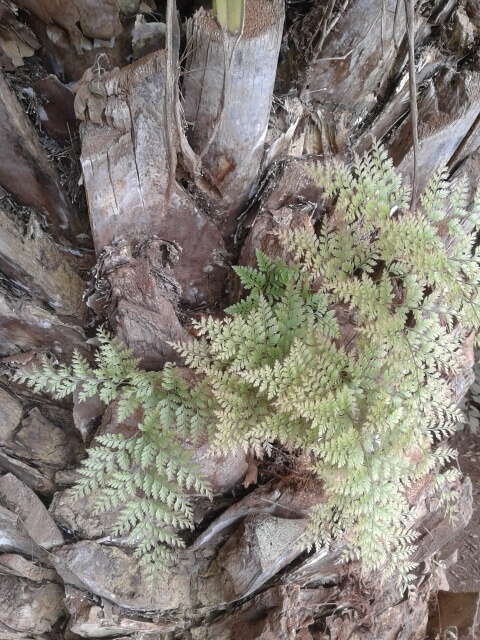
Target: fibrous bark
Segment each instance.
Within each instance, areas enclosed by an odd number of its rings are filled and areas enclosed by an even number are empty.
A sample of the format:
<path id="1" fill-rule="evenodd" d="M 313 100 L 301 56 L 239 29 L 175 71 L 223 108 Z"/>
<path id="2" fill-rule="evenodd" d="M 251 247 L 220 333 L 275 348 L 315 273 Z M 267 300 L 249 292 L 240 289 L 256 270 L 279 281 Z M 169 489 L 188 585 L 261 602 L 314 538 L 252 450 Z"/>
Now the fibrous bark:
<path id="1" fill-rule="evenodd" d="M 178 252 L 175 246 L 152 235 L 148 239 L 144 233 L 138 241 L 123 239 L 105 248 L 100 255 L 96 271 L 95 293 L 89 298 L 88 303 L 100 317 L 108 318 L 117 335 L 141 360 L 142 366 L 148 368 L 159 368 L 167 361 L 177 359 L 172 343 L 188 340 L 189 336 L 180 323 L 176 314 L 176 309 L 181 290 L 175 279 L 170 267 Z"/>
<path id="2" fill-rule="evenodd" d="M 121 70 L 116 69 L 100 77 L 87 72 L 77 93 L 76 102 L 77 115 L 84 123 L 81 128 L 82 142 L 82 163 L 93 235 L 97 252 L 116 240 L 140 240 L 156 234 L 163 240 L 176 243 L 180 250 L 178 263 L 173 267 L 173 273 L 182 287 L 181 298 L 192 306 L 214 302 L 221 295 L 223 275 L 224 244 L 215 226 L 199 209 L 191 197 L 176 181 L 175 168 L 171 161 L 171 150 L 176 157 L 177 139 L 172 125 L 173 112 L 166 121 L 165 110 L 166 54 L 162 51 L 158 51 Z"/>
<path id="3" fill-rule="evenodd" d="M 239 31 L 231 32 L 221 27 L 209 12 L 201 10 L 193 17 L 188 26 L 188 47 L 189 55 L 183 84 L 185 117 L 190 126 L 188 136 L 194 150 L 202 160 L 203 171 L 217 193 L 216 206 L 219 211 L 218 224 L 226 237 L 234 230 L 236 217 L 253 193 L 263 156 L 284 19 L 283 1 L 277 0 L 245 0 L 243 20 Z"/>
<path id="4" fill-rule="evenodd" d="M 453 168 L 467 158 L 480 144 L 480 73 L 468 71 L 458 72 L 446 65 L 436 73 L 434 78 L 430 79 L 419 101 L 419 111 L 422 125 L 419 129 L 420 141 L 418 159 L 418 177 L 419 187 L 423 188 L 427 182 L 432 166 L 453 164 Z M 407 175 L 412 172 L 411 134 L 409 128 L 410 121 L 406 120 L 398 129 L 390 142 L 390 148 L 394 160 Z"/>
<path id="5" fill-rule="evenodd" d="M 179 40 L 172 11 L 165 15 L 163 2 L 18 0 L 23 13 L 1 0 L 0 65 L 9 71 L 36 53 L 53 75 L 21 85 L 37 104 L 37 130 L 32 126 L 19 101 L 0 84 L 0 184 L 46 217 L 31 215 L 27 225 L 20 207 L 0 211 L 0 365 L 6 371 L 35 362 L 41 353 L 61 362 L 70 360 L 74 348 L 91 357 L 85 328 L 106 321 L 147 367 L 157 368 L 176 356 L 169 342 L 189 339 L 188 322 L 193 313 L 238 297 L 239 287 L 226 279 L 228 258 L 253 266 L 256 249 L 288 259 L 279 237 L 284 229 L 315 226 L 330 209 L 308 171 L 320 154 L 345 156 L 368 149 L 373 137 L 385 142 L 407 177 L 412 167 L 403 3 L 387 0 L 286 3 L 288 32 L 283 33 L 284 3 L 279 0 L 246 0 L 240 28 L 226 19 L 222 27 L 200 2 L 178 2 L 188 21 L 185 46 L 177 62 Z M 92 500 L 79 504 L 68 489 L 76 479 L 78 458 L 96 433 L 136 434 L 139 414 L 119 424 L 113 404 L 105 411 L 96 398 L 88 405 L 75 396 L 73 407 L 50 404 L 3 378 L 0 394 L 0 487 L 10 501 L 13 473 L 22 485 L 19 495 L 32 497 L 26 486 L 51 502 L 49 513 L 65 537 L 65 543 L 52 551 L 58 574 L 35 558 L 51 540 L 63 541 L 35 499 L 31 508 L 48 525 L 30 536 L 20 514 L 0 499 L 0 533 L 8 540 L 1 556 L 0 637 L 52 639 L 70 633 L 92 638 L 138 634 L 141 639 L 168 633 L 187 640 L 347 640 L 425 639 L 429 599 L 446 580 L 434 556 L 451 552 L 452 541 L 470 517 L 471 499 L 468 481 L 460 487 L 460 519 L 450 527 L 439 513 L 427 515 L 421 494 L 413 500 L 421 536 L 417 559 L 421 561 L 416 600 L 402 599 L 388 587 L 361 581 L 358 564 L 338 565 L 339 552 L 322 549 L 306 557 L 294 543 L 304 528 L 309 508 L 322 494 L 299 474 L 297 459 L 285 467 L 276 460 L 248 461 L 243 453 L 222 459 L 208 458 L 205 444 L 193 452 L 216 490 L 213 504 L 196 503 L 194 520 L 200 526 L 173 571 L 161 580 L 152 598 L 124 539 L 112 533 L 116 513 L 94 514 Z M 424 4 L 416 19 L 421 177 L 432 171 L 440 161 L 448 162 L 455 176 L 479 175 L 478 41 L 480 25 L 478 0 Z M 80 273 L 89 261 L 72 255 L 84 231 L 49 160 L 51 142 L 44 132 L 63 141 L 70 139 L 72 89 L 81 122 L 83 172 L 97 261 L 86 295 L 89 317 L 82 306 Z M 244 473 L 255 466 L 261 486 L 241 488 Z M 451 381 L 458 397 L 465 392 L 466 376 Z M 346 312 L 342 330 L 353 330 Z M 276 80 L 274 111 L 269 109 Z M 67 88 L 60 81 L 81 80 Z M 279 73 L 276 67 L 282 36 Z M 183 106 L 185 134 L 180 126 Z"/>
<path id="6" fill-rule="evenodd" d="M 74 209 L 59 186 L 58 178 L 55 173 L 32 125 L 26 116 L 14 94 L 9 88 L 3 76 L 0 73 L 0 135 L 2 142 L 0 149 L 0 185 L 15 196 L 23 204 L 35 207 L 44 214 L 56 235 L 78 243 L 77 235 L 82 231 L 81 225 Z"/>

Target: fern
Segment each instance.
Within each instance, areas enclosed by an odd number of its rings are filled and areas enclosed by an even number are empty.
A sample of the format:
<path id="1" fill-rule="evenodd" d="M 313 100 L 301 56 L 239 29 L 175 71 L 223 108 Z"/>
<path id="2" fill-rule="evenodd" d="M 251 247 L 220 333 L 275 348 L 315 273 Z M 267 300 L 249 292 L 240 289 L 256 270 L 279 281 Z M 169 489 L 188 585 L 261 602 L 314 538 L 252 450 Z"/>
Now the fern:
<path id="1" fill-rule="evenodd" d="M 104 330 L 98 332 L 99 347 L 96 354 L 94 368 L 78 354 L 74 354 L 70 367 L 62 366 L 55 369 L 45 359 L 39 369 L 16 374 L 17 379 L 30 385 L 37 391 L 46 391 L 59 399 L 78 389 L 80 400 L 97 394 L 105 404 L 117 400 L 117 419 L 122 420 L 138 411 L 141 416 L 138 426 L 138 432 L 134 437 L 126 438 L 120 434 L 107 434 L 99 436 L 80 469 L 81 479 L 76 483 L 75 494 L 79 497 L 95 494 L 97 513 L 118 509 L 119 513 L 114 533 L 118 535 L 128 535 L 127 542 L 136 547 L 136 553 L 146 574 L 151 577 L 174 558 L 173 550 L 184 547 L 184 542 L 176 530 L 193 528 L 193 513 L 189 496 L 193 494 L 210 496 L 210 489 L 193 463 L 185 444 L 188 440 L 195 442 L 199 435 L 205 432 L 211 415 L 208 398 L 203 396 L 200 385 L 192 389 L 173 366 L 169 364 L 160 372 L 148 372 L 140 370 L 136 359 Z"/>
<path id="2" fill-rule="evenodd" d="M 191 384 L 170 364 L 161 372 L 142 372 L 133 357 L 102 332 L 95 369 L 76 355 L 70 367 L 53 368 L 47 363 L 23 379 L 36 388 L 62 397 L 79 387 L 83 398 L 98 393 L 105 403 L 117 398 L 120 419 L 139 409 L 143 416 L 136 437 L 102 436 L 88 455 L 77 490 L 81 493 L 96 492 L 100 509 L 121 508 L 116 532 L 129 535 L 142 564 L 154 571 L 168 558 L 169 549 L 183 546 L 177 529 L 193 526 L 188 491 L 209 494 L 186 452 L 182 442 L 207 435 L 213 453 L 230 453 L 240 447 L 262 457 L 275 441 L 292 451 L 301 450 L 323 485 L 324 501 L 312 510 L 304 546 L 342 544 L 346 559 L 359 558 L 365 570 L 395 577 L 402 588 L 408 585 L 414 566 L 410 560 L 416 537 L 410 518 L 409 491 L 428 475 L 433 476 L 432 491 L 443 496 L 444 506 L 453 511 L 453 493 L 446 490 L 457 477 L 448 467 L 455 453 L 440 443 L 453 432 L 460 418 L 448 380 L 462 370 L 462 343 L 466 331 L 479 326 L 479 300 L 480 262 L 473 249 L 474 232 L 480 221 L 480 195 L 467 213 L 465 183 L 448 184 L 445 168 L 438 171 L 427 186 L 416 212 L 408 209 L 409 193 L 384 150 L 376 145 L 372 151 L 349 166 L 335 164 L 318 167 L 314 175 L 327 196 L 337 199 L 333 215 L 324 220 L 317 235 L 302 228 L 282 238 L 295 258 L 289 264 L 257 252 L 257 268 L 235 267 L 247 296 L 228 309 L 223 319 L 203 318 L 195 324 L 198 340 L 175 346 L 195 375 Z"/>
<path id="3" fill-rule="evenodd" d="M 408 492 L 424 475 L 437 473 L 453 459 L 454 452 L 437 445 L 453 432 L 462 415 L 455 407 L 448 379 L 461 371 L 463 329 L 479 326 L 477 283 L 480 279 L 479 259 L 473 253 L 472 229 L 479 224 L 478 195 L 471 212 L 465 211 L 466 184 L 448 184 L 444 168 L 432 177 L 417 212 L 408 210 L 410 195 L 383 149 L 376 146 L 370 154 L 355 161 L 352 167 L 329 165 L 318 168 L 314 174 L 328 197 L 336 197 L 335 213 L 324 222 L 317 237 L 305 228 L 286 235 L 283 239 L 296 258 L 288 265 L 257 253 L 257 269 L 236 269 L 248 296 L 226 311 L 232 316 L 224 320 L 202 320 L 196 328 L 202 337 L 200 358 L 198 345 L 185 345 L 180 351 L 189 364 L 203 373 L 218 405 L 212 449 L 222 453 L 240 445 L 261 454 L 274 440 L 293 450 L 301 448 L 312 461 L 312 469 L 322 481 L 327 500 L 313 511 L 305 541 L 308 547 L 342 541 L 348 557 L 361 558 L 364 569 L 394 576 L 405 587 L 413 567 L 409 561 L 416 535 L 408 522 Z M 433 483 L 438 492 L 454 479 L 450 469 Z"/>

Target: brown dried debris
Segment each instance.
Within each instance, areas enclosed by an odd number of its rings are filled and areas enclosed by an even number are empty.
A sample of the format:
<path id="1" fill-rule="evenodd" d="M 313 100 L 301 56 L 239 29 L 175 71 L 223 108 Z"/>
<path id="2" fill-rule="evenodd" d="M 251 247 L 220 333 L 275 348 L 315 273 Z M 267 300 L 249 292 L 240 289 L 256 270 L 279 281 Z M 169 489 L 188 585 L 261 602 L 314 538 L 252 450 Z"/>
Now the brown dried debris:
<path id="1" fill-rule="evenodd" d="M 170 266 L 178 253 L 178 247 L 153 235 L 149 239 L 130 242 L 124 239 L 105 248 L 101 254 L 96 269 L 95 291 L 86 302 L 98 315 L 106 317 L 117 336 L 141 361 L 141 366 L 145 368 L 160 369 L 167 361 L 174 361 L 179 358 L 170 343 L 188 340 L 189 336 L 178 320 L 176 309 L 181 291 Z"/>

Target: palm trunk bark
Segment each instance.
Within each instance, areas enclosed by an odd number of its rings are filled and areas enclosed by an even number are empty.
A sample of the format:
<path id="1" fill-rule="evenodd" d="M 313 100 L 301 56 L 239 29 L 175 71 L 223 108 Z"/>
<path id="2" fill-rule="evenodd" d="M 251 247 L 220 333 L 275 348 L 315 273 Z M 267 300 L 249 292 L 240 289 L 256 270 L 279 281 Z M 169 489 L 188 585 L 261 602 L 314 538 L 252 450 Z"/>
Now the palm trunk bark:
<path id="1" fill-rule="evenodd" d="M 97 323 L 106 321 L 148 368 L 156 369 L 174 357 L 171 341 L 189 339 L 189 320 L 199 313 L 219 312 L 237 294 L 229 274 L 230 263 L 252 264 L 255 248 L 275 256 L 284 251 L 277 239 L 282 228 L 313 225 L 324 208 L 319 187 L 313 184 L 307 169 L 311 157 L 347 158 L 368 148 L 373 137 L 383 141 L 407 178 L 412 173 L 412 140 L 409 114 L 406 24 L 403 3 L 392 0 L 364 0 L 286 3 L 281 0 L 215 0 L 213 14 L 203 1 L 179 0 L 183 27 L 180 34 L 174 2 L 123 0 L 98 3 L 18 0 L 1 11 L 0 61 L 9 85 L 0 77 L 0 363 L 5 374 L 47 355 L 59 362 L 69 360 L 74 348 L 91 358 L 88 336 Z M 459 521 L 450 526 L 438 514 L 428 515 L 421 499 L 415 506 L 423 533 L 416 556 L 425 569 L 415 600 L 398 601 L 395 592 L 360 581 L 359 567 L 338 565 L 334 554 L 301 555 L 294 546 L 316 495 L 315 488 L 278 475 L 282 461 L 273 467 L 244 460 L 211 460 L 201 451 L 218 490 L 214 504 L 196 504 L 197 529 L 175 572 L 162 579 L 156 594 L 148 595 L 134 559 L 111 530 L 115 514 L 95 516 L 89 503 L 74 502 L 68 492 L 85 445 L 95 433 L 134 432 L 135 419 L 118 424 L 111 406 L 103 416 L 97 403 L 57 404 L 12 383 L 6 374 L 0 378 L 0 471 L 21 480 L 24 498 L 56 541 L 48 555 L 36 552 L 40 533 L 27 523 L 27 510 L 14 512 L 10 498 L 16 479 L 0 477 L 0 569 L 13 606 L 0 604 L 1 638 L 129 636 L 206 639 L 284 640 L 425 638 L 429 600 L 445 578 L 432 560 L 469 521 L 472 497 L 468 479 L 462 484 Z M 480 36 L 479 0 L 463 2 L 436 0 L 416 15 L 417 68 L 420 142 L 418 165 L 419 187 L 440 161 L 448 165 L 454 177 L 480 175 L 480 60 L 475 44 Z M 78 157 L 66 99 L 73 88 L 82 151 Z M 143 25 L 142 36 L 151 53 L 132 61 L 135 20 Z M 79 178 L 85 190 L 91 230 L 87 229 L 80 199 L 70 197 Z M 25 592 L 37 605 L 21 624 L 12 611 L 20 610 Z M 49 87 L 48 72 L 53 72 L 68 88 Z M 247 484 L 259 473 L 260 485 L 241 488 L 248 461 Z M 457 380 L 458 396 L 465 392 L 469 377 Z M 54 142 L 45 131 L 69 132 Z M 74 157 L 68 175 L 64 171 L 68 154 Z M 23 553 L 30 538 L 33 557 Z M 41 511 L 37 493 L 51 512 Z M 74 172 L 79 159 L 83 177 Z"/>
<path id="2" fill-rule="evenodd" d="M 268 124 L 284 19 L 282 0 L 246 0 L 244 13 L 237 29 L 221 25 L 208 12 L 200 11 L 192 18 L 187 26 L 188 56 L 183 86 L 185 101 L 184 105 L 186 122 L 193 123 L 188 133 L 191 145 L 202 161 L 203 171 L 216 193 L 217 223 L 227 240 L 235 229 L 237 217 L 253 194 L 259 176 Z"/>

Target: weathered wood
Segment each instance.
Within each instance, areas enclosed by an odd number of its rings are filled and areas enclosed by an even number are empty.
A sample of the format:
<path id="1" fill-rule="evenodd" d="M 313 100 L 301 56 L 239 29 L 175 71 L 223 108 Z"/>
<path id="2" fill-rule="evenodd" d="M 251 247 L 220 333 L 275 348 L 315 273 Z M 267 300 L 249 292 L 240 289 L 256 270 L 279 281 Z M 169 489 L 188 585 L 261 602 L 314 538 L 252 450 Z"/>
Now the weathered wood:
<path id="1" fill-rule="evenodd" d="M 45 638 L 46 633 L 50 634 L 61 619 L 64 611 L 63 599 L 64 591 L 60 585 L 49 582 L 39 585 L 12 575 L 5 575 L 0 582 L 0 601 L 2 605 L 2 616 L 0 622 L 0 635 L 6 640 L 15 640 L 23 638 L 41 637 Z"/>
<path id="2" fill-rule="evenodd" d="M 314 163 L 294 159 L 290 159 L 283 164 L 265 187 L 265 191 L 249 213 L 245 222 L 245 227 L 248 232 L 243 243 L 239 259 L 240 264 L 254 267 L 256 263 L 256 250 L 260 250 L 271 257 L 280 257 L 286 261 L 289 257 L 289 253 L 281 239 L 281 233 L 301 227 L 313 229 L 313 219 L 323 213 L 321 205 L 321 197 L 322 189 L 315 182 L 313 176 L 309 173 Z"/>
<path id="3" fill-rule="evenodd" d="M 84 449 L 79 435 L 73 425 L 70 411 L 57 405 L 50 401 L 44 402 L 42 397 L 20 386 L 11 384 L 11 388 L 15 396 L 0 388 L 0 398 L 3 409 L 0 413 L 0 472 L 10 472 L 30 488 L 42 494 L 53 494 L 55 471 L 74 464 L 78 464 L 79 456 L 83 455 Z M 2 501 L 0 494 L 0 504 L 14 510 L 12 506 Z M 12 364 L 11 360 L 6 361 Z"/>
<path id="4" fill-rule="evenodd" d="M 84 286 L 83 282 L 72 266 L 72 257 L 62 251 L 40 227 L 37 221 L 32 218 L 27 231 L 24 235 L 12 218 L 0 209 L 0 270 L 17 284 L 21 286 L 30 297 L 45 304 L 61 316 L 72 316 L 81 326 L 83 311 L 82 297 Z"/>
<path id="5" fill-rule="evenodd" d="M 33 491 L 12 474 L 6 474 L 0 478 L 0 504 L 18 516 L 29 536 L 39 545 L 45 549 L 49 550 L 64 543 L 63 537 L 43 504 Z"/>
<path id="6" fill-rule="evenodd" d="M 71 241 L 75 240 L 77 234 L 83 231 L 77 213 L 61 189 L 54 169 L 49 161 L 45 151 L 41 145 L 36 132 L 15 96 L 9 88 L 3 76 L 0 74 L 0 161 L 0 185 L 15 196 L 21 203 L 35 207 L 45 215 L 55 235 L 66 237 Z"/>
<path id="7" fill-rule="evenodd" d="M 85 333 L 80 326 L 60 319 L 53 313 L 26 299 L 18 298 L 7 294 L 0 290 L 0 355 L 4 363 L 16 365 L 22 365 L 34 358 L 37 353 L 43 353 L 52 352 L 59 360 L 69 361 L 75 348 L 83 353 L 88 352 Z"/>
<path id="8" fill-rule="evenodd" d="M 303 91 L 304 97 L 312 101 L 315 105 L 324 106 L 332 112 L 338 107 L 340 111 L 345 110 L 355 117 L 371 109 L 390 78 L 406 28 L 404 5 L 397 6 L 395 0 L 354 0 L 343 7 L 336 15 L 324 14 L 317 36 L 312 43 L 312 58 L 308 67 Z M 311 10 L 320 17 L 320 8 L 315 7 Z M 354 123 L 351 119 L 347 126 L 351 127 Z"/>
<path id="9" fill-rule="evenodd" d="M 393 93 L 377 116 L 354 144 L 355 151 L 360 155 L 366 152 L 371 146 L 373 139 L 382 142 L 392 134 L 409 112 L 409 107 L 407 73 L 405 69 L 398 83 L 397 89 Z M 417 75 L 417 83 L 422 84 L 431 81 L 431 78 L 444 66 L 444 58 L 438 49 L 424 49 L 419 54 L 419 69 Z"/>
<path id="10" fill-rule="evenodd" d="M 7 71 L 12 71 L 16 68 L 22 66 L 25 58 L 32 56 L 41 45 L 31 30 L 16 17 L 14 4 L 10 5 L 3 2 L 0 5 L 0 69 Z"/>
<path id="11" fill-rule="evenodd" d="M 162 106 L 165 99 L 165 52 L 156 52 L 126 67 L 101 75 L 89 70 L 84 77 L 76 95 L 75 106 L 77 117 L 85 123 L 81 126 L 82 148 L 81 160 L 88 200 L 91 223 L 95 245 L 98 251 L 113 241 L 134 235 L 138 237 L 157 232 L 168 208 L 167 188 L 169 177 L 166 131 L 163 126 Z"/>
<path id="12" fill-rule="evenodd" d="M 120 19 L 120 4 L 115 0 L 103 0 L 99 2 L 92 0 L 71 0 L 67 3 L 60 0 L 15 0 L 19 7 L 26 10 L 28 22 L 42 46 L 42 52 L 56 73 L 66 80 L 77 80 L 89 66 L 95 63 L 98 56 L 102 54 L 113 62 L 125 64 L 127 53 L 124 40 L 126 39 Z"/>
<path id="13" fill-rule="evenodd" d="M 51 476 L 37 469 L 14 457 L 6 454 L 0 449 L 0 470 L 4 473 L 10 472 L 35 491 L 43 495 L 51 495 L 55 490 L 55 486 Z"/>
<path id="14" fill-rule="evenodd" d="M 176 247 L 153 235 L 149 238 L 133 242 L 121 240 L 109 246 L 101 253 L 97 267 L 97 293 L 89 300 L 89 304 L 108 319 L 117 336 L 130 348 L 140 360 L 143 367 L 155 369 L 161 368 L 166 362 L 178 359 L 170 343 L 189 340 L 189 335 L 180 324 L 176 312 L 180 289 L 170 268 L 172 256 L 176 254 Z"/>
<path id="15" fill-rule="evenodd" d="M 75 101 L 77 116 L 85 122 L 81 125 L 82 147 L 81 158 L 93 235 L 97 251 L 117 240 L 149 238 L 155 233 L 164 240 L 177 243 L 181 251 L 174 273 L 182 288 L 182 299 L 192 306 L 216 302 L 221 295 L 224 275 L 223 262 L 225 252 L 223 240 L 215 226 L 199 209 L 186 191 L 176 182 L 175 167 L 171 165 L 171 143 L 176 157 L 176 139 L 174 130 L 167 131 L 164 107 L 165 102 L 166 62 L 165 52 L 159 50 L 120 70 L 116 69 L 99 77 L 89 70 L 85 75 Z"/>
<path id="16" fill-rule="evenodd" d="M 194 150 L 201 158 L 204 173 L 217 192 L 216 206 L 220 214 L 217 221 L 226 237 L 235 229 L 236 218 L 255 188 L 263 155 L 284 19 L 284 3 L 280 0 L 245 0 L 245 9 L 241 29 L 233 34 L 221 27 L 212 15 L 200 9 L 188 23 L 188 59 L 184 78 L 185 118 L 190 127 L 188 137 Z"/>
<path id="17" fill-rule="evenodd" d="M 405 52 L 401 45 L 406 31 L 405 13 L 403 5 L 395 0 L 353 0 L 353 2 L 333 2 L 314 4 L 303 20 L 292 26 L 292 39 L 297 51 L 295 55 L 290 54 L 289 63 L 293 68 L 290 72 L 300 87 L 300 94 L 303 101 L 311 106 L 310 114 L 319 131 L 315 152 L 323 154 L 347 153 L 353 131 L 384 97 L 389 85 L 405 59 Z"/>
<path id="18" fill-rule="evenodd" d="M 420 126 L 419 131 L 420 141 L 418 159 L 418 182 L 420 189 L 424 186 L 433 169 L 444 164 L 457 165 L 480 146 L 480 73 L 466 70 L 457 71 L 449 65 L 444 65 L 429 82 L 419 101 Z M 413 158 L 411 148 L 411 127 L 409 118 L 399 126 L 389 143 L 390 152 L 394 161 L 404 173 L 411 175 L 413 168 Z"/>
<path id="19" fill-rule="evenodd" d="M 317 587 L 309 589 L 300 589 L 296 586 L 283 586 L 275 585 L 265 590 L 239 607 L 222 616 L 218 616 L 207 624 L 201 624 L 191 629 L 191 636 L 193 640 L 230 640 L 230 638 L 240 638 L 244 640 L 289 640 L 293 638 L 300 640 L 323 640 L 327 636 L 311 635 L 308 629 L 312 624 L 315 616 L 319 617 L 322 611 L 328 611 L 332 601 L 336 601 L 338 597 L 338 587 L 329 588 Z"/>
<path id="20" fill-rule="evenodd" d="M 80 54 L 82 50 L 82 41 L 83 37 L 107 40 L 119 34 L 122 28 L 119 18 L 119 10 L 118 3 L 114 0 L 103 0 L 99 3 L 93 0 L 72 0 L 66 3 L 61 0 L 15 0 L 16 4 L 34 14 L 46 24 L 57 24 L 67 32 L 76 51 Z"/>
<path id="21" fill-rule="evenodd" d="M 175 630 L 175 624 L 167 621 L 151 621 L 139 618 L 135 615 L 129 615 L 119 607 L 113 605 L 106 600 L 98 599 L 95 604 L 85 592 L 67 585 L 66 592 L 65 604 L 70 615 L 69 632 L 83 638 L 91 638 L 114 637 L 118 640 L 128 640 L 133 637 L 144 640 L 160 638 L 166 634 Z M 118 636 L 122 633 L 128 634 L 128 636 Z"/>
<path id="22" fill-rule="evenodd" d="M 37 52 L 62 79 L 78 79 L 88 65 L 95 64 L 77 88 L 77 108 L 83 120 L 83 169 L 97 254 L 96 281 L 87 302 L 140 357 L 144 366 L 157 368 L 175 356 L 167 342 L 189 337 L 177 317 L 180 302 L 193 306 L 222 305 L 225 241 L 248 200 L 249 208 L 241 220 L 247 238 L 238 245 L 241 264 L 253 265 L 255 248 L 289 259 L 278 237 L 285 228 L 315 224 L 329 207 L 308 175 L 306 159 L 276 162 L 258 185 L 259 174 L 282 154 L 364 152 L 373 136 L 387 143 L 403 171 L 409 173 L 411 140 L 406 85 L 403 4 L 392 0 L 286 3 L 291 27 L 284 40 L 283 62 L 297 45 L 304 60 L 283 83 L 275 105 L 287 115 L 279 128 L 279 117 L 267 128 L 284 3 L 279 0 L 248 0 L 244 27 L 231 33 L 219 27 L 214 17 L 202 9 L 189 23 L 183 88 L 188 136 L 196 156 L 188 148 L 178 129 L 180 103 L 177 99 L 177 55 L 173 30 L 169 34 L 170 53 L 156 52 L 122 69 L 107 70 L 126 63 L 132 22 L 120 26 L 119 11 L 150 11 L 137 0 L 71 0 L 18 0 L 43 47 Z M 195 454 L 217 491 L 234 490 L 194 510 L 200 533 L 152 599 L 123 538 L 112 536 L 112 513 L 93 518 L 88 501 L 79 508 L 65 493 L 58 494 L 51 510 L 61 525 L 73 531 L 78 540 L 63 547 L 55 558 L 64 580 L 84 590 L 66 585 L 67 630 L 57 621 L 56 631 L 87 636 L 170 633 L 195 640 L 294 640 L 318 640 L 328 633 L 330 640 L 424 639 L 427 601 L 437 587 L 436 565 L 429 560 L 459 529 L 447 527 L 440 514 L 423 519 L 419 553 L 423 572 L 415 600 L 399 600 L 397 592 L 359 580 L 359 565 L 339 566 L 337 552 L 320 551 L 303 559 L 293 544 L 319 491 L 307 493 L 304 486 L 282 478 L 235 496 L 246 465 L 244 457 L 218 462 L 199 447 Z M 422 7 L 416 44 L 431 44 L 418 50 L 418 68 L 422 170 L 429 172 L 440 159 L 449 162 L 456 175 L 478 176 L 478 53 L 473 50 L 480 25 L 478 0 L 448 1 Z M 35 226 L 25 235 L 0 214 L 0 268 L 8 279 L 2 279 L 0 302 L 0 355 L 6 367 L 28 364 L 41 352 L 50 352 L 61 361 L 68 360 L 74 347 L 83 348 L 87 337 L 68 315 L 75 315 L 82 284 L 61 251 Z M 70 421 L 13 387 L 25 408 L 12 397 L 3 397 L 4 435 L 0 453 L 0 473 L 10 471 L 44 496 L 74 481 L 76 456 L 57 429 Z M 29 196 L 44 191 L 56 175 L 44 172 L 45 154 L 42 160 L 30 160 L 31 175 L 21 173 L 18 188 Z M 32 593 L 32 567 L 24 567 L 5 582 L 12 594 L 3 600 L 21 608 Z M 84 406 L 76 400 L 74 420 L 88 443 L 99 418 L 99 405 Z M 29 622 L 28 632 L 0 605 L 0 617 L 14 629 L 13 636 L 49 634 L 57 612 L 44 628 Z M 53 231 L 60 229 L 61 191 L 57 185 L 48 195 L 53 214 L 41 203 Z M 33 597 L 43 613 L 47 597 L 54 596 L 54 612 L 61 611 L 61 591 Z M 27 31 L 18 31 L 22 56 L 38 44 Z M 137 14 L 138 24 L 160 36 L 165 28 Z M 205 2 L 183 0 L 180 4 L 184 17 Z M 470 511 L 466 483 L 461 498 L 463 525 Z M 116 430 L 109 407 L 99 433 Z M 137 420 L 122 424 L 121 432 L 128 436 L 136 433 Z M 24 158 L 9 154 L 7 167 L 23 167 Z M 21 149 L 30 148 L 28 126 L 19 137 Z M 173 27 L 175 3 L 170 2 L 166 22 Z M 264 481 L 272 467 L 259 465 L 259 480 Z M 55 114 L 47 92 L 41 107 Z M 129 615 L 111 601 L 133 608 Z M 176 264 L 173 259 L 178 247 L 183 249 Z M 80 440 L 72 434 L 72 442 L 81 450 Z M 460 381 L 454 391 L 460 393 L 466 384 Z M 273 145 L 265 156 L 264 140 Z M 238 9 L 237 0 L 222 2 Z M 0 570 L 10 562 L 2 556 Z"/>

